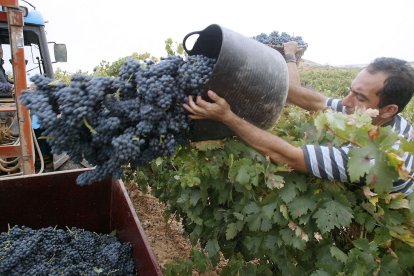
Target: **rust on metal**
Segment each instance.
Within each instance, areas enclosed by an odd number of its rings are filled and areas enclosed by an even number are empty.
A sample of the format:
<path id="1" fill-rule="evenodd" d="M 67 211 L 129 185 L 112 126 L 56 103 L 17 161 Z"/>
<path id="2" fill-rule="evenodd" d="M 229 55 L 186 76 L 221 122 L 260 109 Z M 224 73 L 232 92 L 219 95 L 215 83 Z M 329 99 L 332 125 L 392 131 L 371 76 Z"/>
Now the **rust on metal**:
<path id="1" fill-rule="evenodd" d="M 0 21 L 3 22 L 7 22 L 7 13 L 3 11 L 0 11 Z"/>
<path id="2" fill-rule="evenodd" d="M 19 6 L 18 1 L 19 0 L 0 0 L 0 6 L 13 7 L 17 7 Z"/>
<path id="3" fill-rule="evenodd" d="M 14 8 L 8 8 L 7 11 L 8 15 L 9 13 L 8 19 L 9 25 L 12 26 L 22 27 L 23 25 L 23 14 L 21 10 Z"/>
<path id="4" fill-rule="evenodd" d="M 22 93 L 22 90 L 27 89 L 26 70 L 24 52 L 23 23 L 23 18 L 22 13 L 19 9 L 9 8 L 7 11 L 9 26 L 9 33 L 11 48 L 14 77 L 14 82 L 15 94 L 17 109 L 17 113 L 19 121 L 19 130 L 22 159 L 22 169 L 24 174 L 31 174 L 35 173 L 34 158 L 34 148 L 30 116 L 29 110 L 22 105 L 19 99 Z"/>
<path id="5" fill-rule="evenodd" d="M 21 155 L 21 147 L 18 145 L 0 145 L 0 156 L 4 158 L 16 157 Z"/>

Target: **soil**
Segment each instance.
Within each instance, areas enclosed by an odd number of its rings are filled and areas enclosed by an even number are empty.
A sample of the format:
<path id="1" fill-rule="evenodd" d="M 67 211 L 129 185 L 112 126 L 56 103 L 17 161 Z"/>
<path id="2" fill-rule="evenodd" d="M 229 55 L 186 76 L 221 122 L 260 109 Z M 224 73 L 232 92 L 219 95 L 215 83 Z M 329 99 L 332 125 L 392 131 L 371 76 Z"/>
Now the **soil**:
<path id="1" fill-rule="evenodd" d="M 163 216 L 165 205 L 152 195 L 146 194 L 139 190 L 136 184 L 132 182 L 125 184 L 127 190 L 149 242 L 161 268 L 168 262 L 175 260 L 188 258 L 191 251 L 191 244 L 189 240 L 185 238 L 183 228 L 180 222 L 174 219 L 170 219 L 167 221 Z"/>
<path id="2" fill-rule="evenodd" d="M 138 217 L 143 227 L 151 247 L 161 268 L 162 269 L 167 263 L 178 260 L 189 258 L 192 246 L 190 241 L 185 236 L 182 224 L 177 220 L 173 218 L 166 220 L 163 215 L 165 205 L 156 198 L 148 193 L 143 193 L 134 182 L 130 182 L 125 184 L 127 191 L 136 211 Z M 219 275 L 222 268 L 226 263 L 222 255 L 218 266 L 209 271 L 202 273 L 195 271 L 191 274 L 194 276 L 215 276 Z"/>

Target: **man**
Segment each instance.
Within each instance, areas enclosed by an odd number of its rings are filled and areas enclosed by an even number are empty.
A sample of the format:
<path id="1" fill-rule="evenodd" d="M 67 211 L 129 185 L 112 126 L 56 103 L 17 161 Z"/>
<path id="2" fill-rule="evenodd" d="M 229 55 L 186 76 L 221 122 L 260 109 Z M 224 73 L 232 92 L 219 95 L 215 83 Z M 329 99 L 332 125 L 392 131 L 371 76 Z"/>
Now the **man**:
<path id="1" fill-rule="evenodd" d="M 347 96 L 343 100 L 329 99 L 320 93 L 301 86 L 295 57 L 295 53 L 299 50 L 295 41 L 284 44 L 285 55 L 289 73 L 289 83 L 288 102 L 299 106 L 307 110 L 314 111 L 330 108 L 340 112 L 352 113 L 358 108 L 371 109 L 377 109 L 379 114 L 373 120 L 373 124 L 381 126 L 392 125 L 394 131 L 403 136 L 408 140 L 412 140 L 412 126 L 403 118 L 399 114 L 410 100 L 414 91 L 414 69 L 407 62 L 392 58 L 381 58 L 377 59 L 361 71 L 352 82 Z M 183 105 L 186 110 L 190 112 L 190 119 L 210 119 L 218 121 L 226 125 L 248 144 L 264 155 L 268 156 L 275 163 L 285 163 L 295 170 L 312 174 L 318 177 L 345 182 L 349 182 L 346 170 L 350 145 L 339 148 L 329 146 L 307 145 L 300 148 L 292 145 L 278 137 L 249 123 L 232 112 L 227 102 L 212 91 L 208 91 L 208 95 L 213 102 L 208 102 L 199 97 L 195 101 L 190 95 L 188 103 Z M 394 182 L 393 192 L 412 193 L 414 186 L 412 180 Z M 407 153 L 404 157 L 406 167 L 410 173 L 413 168 L 413 156 Z"/>

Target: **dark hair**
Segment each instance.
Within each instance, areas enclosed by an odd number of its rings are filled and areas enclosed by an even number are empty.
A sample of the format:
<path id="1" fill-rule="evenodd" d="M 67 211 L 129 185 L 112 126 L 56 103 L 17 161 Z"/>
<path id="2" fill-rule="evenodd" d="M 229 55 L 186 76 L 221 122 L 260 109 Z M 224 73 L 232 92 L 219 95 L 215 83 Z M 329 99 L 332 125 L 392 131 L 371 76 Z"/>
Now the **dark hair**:
<path id="1" fill-rule="evenodd" d="M 395 58 L 380 57 L 376 59 L 365 68 L 371 73 L 384 72 L 388 77 L 385 81 L 383 89 L 377 93 L 380 99 L 379 108 L 383 107 L 390 104 L 396 104 L 398 107 L 398 112 L 401 112 L 410 101 L 414 92 L 414 67 L 412 66 L 406 61 Z"/>

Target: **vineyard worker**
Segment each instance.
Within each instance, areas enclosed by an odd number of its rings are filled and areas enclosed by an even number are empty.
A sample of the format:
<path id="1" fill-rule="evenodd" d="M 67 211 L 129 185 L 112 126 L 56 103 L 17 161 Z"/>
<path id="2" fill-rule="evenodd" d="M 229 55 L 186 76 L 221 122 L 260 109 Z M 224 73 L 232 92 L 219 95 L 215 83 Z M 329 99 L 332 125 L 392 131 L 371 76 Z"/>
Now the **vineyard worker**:
<path id="1" fill-rule="evenodd" d="M 323 110 L 327 108 L 331 108 L 339 112 L 353 113 L 356 108 L 370 108 L 379 110 L 379 115 L 373 119 L 373 124 L 381 126 L 392 125 L 394 131 L 403 136 L 408 140 L 412 140 L 411 135 L 413 131 L 412 126 L 403 118 L 399 114 L 410 100 L 414 91 L 414 69 L 407 62 L 392 58 L 379 58 L 360 71 L 351 84 L 348 95 L 341 100 L 328 98 L 320 93 L 301 86 L 295 56 L 298 49 L 296 42 L 288 42 L 284 47 L 289 74 L 289 83 L 288 102 L 310 111 Z M 199 96 L 195 99 L 189 96 L 188 102 L 183 105 L 190 114 L 190 119 L 211 119 L 222 123 L 229 127 L 232 131 L 248 144 L 264 155 L 269 157 L 274 163 L 285 163 L 295 170 L 311 174 L 321 178 L 349 182 L 346 170 L 350 145 L 338 148 L 330 146 L 308 145 L 300 147 L 295 147 L 277 136 L 255 126 L 233 113 L 228 103 L 214 92 L 210 90 L 207 95 L 213 102 L 207 102 Z M 393 192 L 411 193 L 414 188 L 413 181 L 411 180 L 395 182 L 393 186 Z M 411 172 L 413 168 L 413 156 L 407 153 L 404 156 L 406 168 Z"/>

